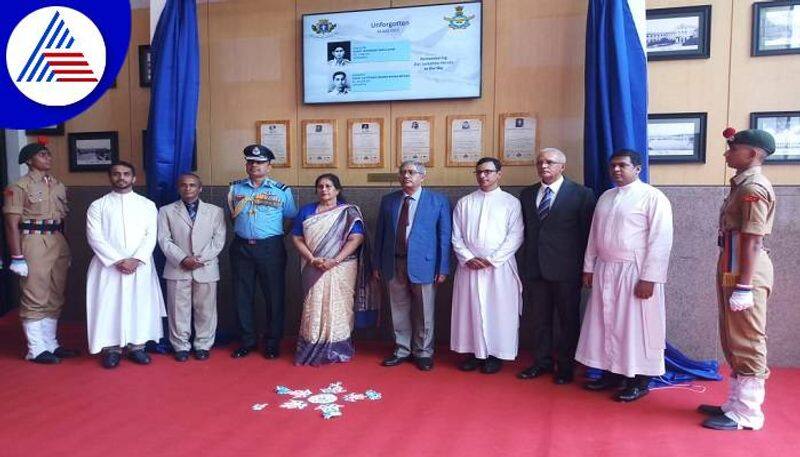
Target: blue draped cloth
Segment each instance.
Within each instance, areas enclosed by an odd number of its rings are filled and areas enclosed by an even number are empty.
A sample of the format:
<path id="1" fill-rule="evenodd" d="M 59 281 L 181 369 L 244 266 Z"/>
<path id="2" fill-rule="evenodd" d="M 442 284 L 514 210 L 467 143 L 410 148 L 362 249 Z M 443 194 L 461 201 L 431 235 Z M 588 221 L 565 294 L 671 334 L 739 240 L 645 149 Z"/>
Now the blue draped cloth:
<path id="1" fill-rule="evenodd" d="M 638 30 L 632 15 L 630 4 L 636 3 L 643 9 L 645 0 L 590 0 L 587 21 L 585 77 L 584 183 L 599 195 L 612 186 L 607 168 L 610 156 L 619 149 L 632 149 L 642 154 L 644 161 L 640 177 L 645 183 L 648 179 L 647 150 L 647 64 L 645 51 L 642 47 L 639 35 L 644 30 Z"/>
<path id="2" fill-rule="evenodd" d="M 196 7 L 194 0 L 168 0 L 159 19 L 151 47 L 153 66 L 150 107 L 148 125 L 147 170 L 147 189 L 149 197 L 159 206 L 169 203 L 177 199 L 176 182 L 179 174 L 191 171 L 195 152 L 197 115 L 200 79 L 199 54 Z"/>

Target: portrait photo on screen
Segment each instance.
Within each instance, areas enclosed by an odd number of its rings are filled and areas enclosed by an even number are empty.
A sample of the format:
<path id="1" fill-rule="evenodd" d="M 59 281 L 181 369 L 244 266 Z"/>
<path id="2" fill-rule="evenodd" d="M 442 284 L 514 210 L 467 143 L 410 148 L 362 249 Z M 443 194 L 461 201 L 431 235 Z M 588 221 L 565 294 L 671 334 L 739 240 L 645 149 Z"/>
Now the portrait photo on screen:
<path id="1" fill-rule="evenodd" d="M 328 57 L 328 65 L 332 67 L 346 67 L 350 62 L 350 42 L 345 41 L 341 42 L 340 41 L 327 43 Z"/>

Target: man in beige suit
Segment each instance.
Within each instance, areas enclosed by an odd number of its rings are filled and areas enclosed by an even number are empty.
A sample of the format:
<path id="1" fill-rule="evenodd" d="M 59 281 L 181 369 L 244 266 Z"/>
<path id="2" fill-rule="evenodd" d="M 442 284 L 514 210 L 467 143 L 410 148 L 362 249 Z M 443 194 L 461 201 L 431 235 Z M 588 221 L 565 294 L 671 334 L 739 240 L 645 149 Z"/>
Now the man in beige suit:
<path id="1" fill-rule="evenodd" d="M 178 191 L 181 199 L 160 209 L 158 215 L 158 242 L 166 258 L 163 276 L 167 284 L 167 301 L 170 341 L 175 351 L 175 360 L 185 362 L 189 357 L 192 313 L 194 313 L 194 357 L 199 360 L 206 360 L 210 355 L 209 349 L 213 345 L 217 322 L 216 294 L 219 277 L 218 256 L 225 244 L 226 227 L 222 208 L 202 201 L 198 198 L 202 190 L 202 182 L 196 174 L 189 173 L 179 176 Z"/>

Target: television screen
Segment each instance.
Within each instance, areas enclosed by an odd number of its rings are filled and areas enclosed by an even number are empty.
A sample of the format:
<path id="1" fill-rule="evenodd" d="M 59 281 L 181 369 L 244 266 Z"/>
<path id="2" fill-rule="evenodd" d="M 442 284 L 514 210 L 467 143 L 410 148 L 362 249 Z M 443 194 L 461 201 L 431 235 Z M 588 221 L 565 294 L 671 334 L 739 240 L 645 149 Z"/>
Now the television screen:
<path id="1" fill-rule="evenodd" d="M 481 94 L 482 2 L 463 3 L 303 15 L 304 103 L 329 103 L 460 98 L 478 98 Z"/>

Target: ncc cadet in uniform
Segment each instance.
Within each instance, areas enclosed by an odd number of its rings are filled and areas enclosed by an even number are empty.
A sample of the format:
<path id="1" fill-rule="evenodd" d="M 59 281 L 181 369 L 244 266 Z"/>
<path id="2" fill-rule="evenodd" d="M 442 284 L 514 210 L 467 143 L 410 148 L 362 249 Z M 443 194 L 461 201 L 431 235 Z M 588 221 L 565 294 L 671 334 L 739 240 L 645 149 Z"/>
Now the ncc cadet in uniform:
<path id="1" fill-rule="evenodd" d="M 703 423 L 704 427 L 721 430 L 762 429 L 764 417 L 761 407 L 765 397 L 765 381 L 769 374 L 766 357 L 766 332 L 767 300 L 773 285 L 773 266 L 763 245 L 763 238 L 771 233 L 773 223 L 776 199 L 771 182 L 761 173 L 764 160 L 775 151 L 775 141 L 768 132 L 754 129 L 737 132 L 729 127 L 724 133 L 728 146 L 725 156 L 727 165 L 737 171 L 731 181 L 730 193 L 722 205 L 719 221 L 719 242 L 721 249 L 717 275 L 720 321 L 720 338 L 725 357 L 732 370 L 728 398 L 721 406 L 700 405 L 699 412 L 712 416 Z"/>
<path id="2" fill-rule="evenodd" d="M 261 145 L 250 145 L 243 150 L 248 178 L 232 182 L 227 196 L 227 208 L 233 223 L 235 237 L 230 247 L 233 281 L 233 290 L 241 336 L 240 347 L 231 354 L 235 358 L 244 357 L 256 348 L 257 343 L 253 310 L 257 277 L 267 305 L 267 327 L 264 338 L 265 342 L 264 356 L 269 359 L 279 357 L 279 346 L 283 331 L 284 313 L 286 251 L 284 244 L 284 219 L 292 219 L 297 211 L 290 187 L 268 178 L 274 156 L 269 149 Z"/>
<path id="3" fill-rule="evenodd" d="M 26 175 L 8 187 L 4 194 L 5 231 L 11 259 L 9 269 L 21 277 L 20 315 L 28 346 L 27 359 L 37 363 L 48 364 L 59 363 L 60 359 L 76 356 L 77 352 L 61 347 L 56 339 L 58 317 L 64 304 L 64 293 L 70 259 L 70 251 L 63 233 L 63 223 L 68 211 L 65 186 L 50 174 L 52 156 L 43 138 L 36 143 L 31 143 L 22 148 L 19 155 L 19 164 L 26 163 L 30 170 Z"/>

